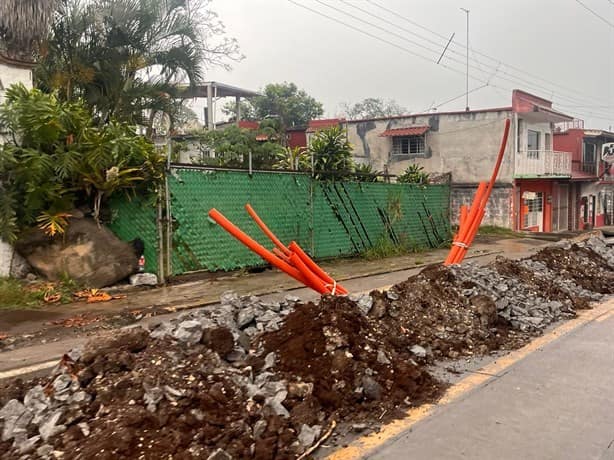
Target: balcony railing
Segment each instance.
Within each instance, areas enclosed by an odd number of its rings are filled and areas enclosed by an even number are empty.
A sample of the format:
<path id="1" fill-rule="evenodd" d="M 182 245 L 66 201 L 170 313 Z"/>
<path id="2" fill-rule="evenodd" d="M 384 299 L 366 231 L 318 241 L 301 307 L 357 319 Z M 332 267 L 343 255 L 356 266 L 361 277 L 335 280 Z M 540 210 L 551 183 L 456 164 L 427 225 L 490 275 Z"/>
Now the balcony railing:
<path id="1" fill-rule="evenodd" d="M 572 173 L 572 156 L 570 152 L 564 152 L 545 150 L 531 150 L 516 152 L 515 170 L 514 177 L 545 177 L 549 176 L 562 177 L 570 177 Z"/>
<path id="2" fill-rule="evenodd" d="M 572 173 L 581 173 L 593 176 L 597 176 L 597 163 L 590 163 L 579 161 L 574 160 L 572 163 Z"/>

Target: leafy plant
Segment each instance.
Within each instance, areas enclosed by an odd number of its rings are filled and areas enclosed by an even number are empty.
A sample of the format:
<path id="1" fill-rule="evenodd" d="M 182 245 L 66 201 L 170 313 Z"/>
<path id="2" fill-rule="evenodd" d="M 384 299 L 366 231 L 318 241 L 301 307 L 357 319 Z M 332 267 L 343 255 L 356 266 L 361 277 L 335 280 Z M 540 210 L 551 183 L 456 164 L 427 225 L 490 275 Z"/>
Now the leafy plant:
<path id="1" fill-rule="evenodd" d="M 99 0 L 88 2 L 76 0 L 58 0 L 59 6 L 52 22 L 48 40 L 40 52 L 39 64 L 35 70 L 35 78 L 39 86 L 47 91 L 57 91 L 60 99 L 70 101 L 83 98 L 98 124 L 103 125 L 114 119 L 134 125 L 144 125 L 150 134 L 157 115 L 161 112 L 180 122 L 186 111 L 175 101 L 179 94 L 178 82 L 188 82 L 191 87 L 203 81 L 205 66 L 227 66 L 229 62 L 241 58 L 236 41 L 226 37 L 223 25 L 211 9 L 208 0 Z"/>
<path id="2" fill-rule="evenodd" d="M 370 164 L 357 164 L 354 171 L 355 177 L 357 181 L 364 182 L 378 182 L 382 173 L 381 171 L 374 170 Z"/>
<path id="3" fill-rule="evenodd" d="M 66 229 L 68 225 L 68 218 L 71 217 L 71 214 L 64 212 L 52 213 L 45 211 L 37 218 L 38 226 L 44 233 L 51 237 L 55 236 L 57 234 L 64 234 Z"/>
<path id="4" fill-rule="evenodd" d="M 27 89 L 22 85 L 13 85 L 6 92 L 5 102 L 0 106 L 0 128 L 8 133 L 7 142 L 0 147 L 0 237 L 13 242 L 23 228 L 39 225 L 52 236 L 61 232 L 66 226 L 67 212 L 91 198 L 97 219 L 103 201 L 116 192 L 134 190 L 141 182 L 144 190 L 154 190 L 163 176 L 164 158 L 148 140 L 136 134 L 133 128 L 113 122 L 99 128 L 93 126 L 92 117 L 81 102 L 60 102 L 55 95 Z"/>
<path id="5" fill-rule="evenodd" d="M 316 172 L 316 178 L 323 179 L 327 179 L 334 178 L 338 179 L 350 177 L 354 169 L 354 163 L 352 157 L 352 147 L 347 138 L 345 130 L 337 126 L 333 126 L 316 132 L 309 146 L 309 151 L 314 159 L 314 168 Z"/>
<path id="6" fill-rule="evenodd" d="M 429 173 L 425 172 L 423 167 L 419 165 L 415 164 L 410 164 L 407 168 L 402 175 L 397 177 L 397 182 L 401 183 L 422 184 L 427 184 L 430 176 Z"/>
<path id="7" fill-rule="evenodd" d="M 286 147 L 285 149 L 277 154 L 277 160 L 273 166 L 274 169 L 287 170 L 307 171 L 311 169 L 310 158 L 310 154 L 305 148 L 299 147 L 289 148 L 291 147 Z"/>

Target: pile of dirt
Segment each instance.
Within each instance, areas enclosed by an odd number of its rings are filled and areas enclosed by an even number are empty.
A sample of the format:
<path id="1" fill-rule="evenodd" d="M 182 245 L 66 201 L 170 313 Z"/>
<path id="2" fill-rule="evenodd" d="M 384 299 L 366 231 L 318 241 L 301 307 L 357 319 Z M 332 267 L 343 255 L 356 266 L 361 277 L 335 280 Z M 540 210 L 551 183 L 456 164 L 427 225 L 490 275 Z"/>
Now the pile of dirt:
<path id="1" fill-rule="evenodd" d="M 521 261 L 498 259 L 491 265 L 432 266 L 386 291 L 346 298 L 325 296 L 316 303 L 301 303 L 295 298 L 269 304 L 257 298 L 224 293 L 220 305 L 190 311 L 173 320 L 152 325 L 150 330 L 137 329 L 91 343 L 81 352 L 74 350 L 65 356 L 48 378 L 0 388 L 0 450 L 5 458 L 200 458 L 216 460 L 235 458 L 282 459 L 299 457 L 336 423 L 359 430 L 398 415 L 408 407 L 435 401 L 446 388 L 426 370 L 434 361 L 477 356 L 520 347 L 554 321 L 575 315 L 576 310 L 614 290 L 614 252 L 599 242 L 553 246 Z"/>
<path id="2" fill-rule="evenodd" d="M 315 417 L 319 411 L 324 411 L 328 416 L 341 417 L 351 414 L 353 419 L 384 411 L 392 412 L 400 408 L 433 400 L 441 394 L 442 385 L 435 381 L 415 359 L 407 345 L 391 336 L 379 320 L 364 316 L 352 300 L 338 297 L 324 297 L 319 304 L 311 303 L 299 306 L 286 319 L 282 329 L 262 336 L 262 343 L 266 353 L 274 352 L 279 360 L 275 367 L 292 384 L 306 383 L 312 388 L 310 396 L 295 405 L 289 400 L 291 418 L 300 413 L 309 418 L 302 421 L 309 424 L 316 422 Z"/>
<path id="3" fill-rule="evenodd" d="M 496 262 L 490 265 L 503 277 L 515 279 L 519 280 L 524 289 L 528 289 L 531 294 L 542 297 L 550 301 L 570 302 L 574 309 L 585 309 L 589 308 L 589 297 L 573 295 L 562 287 L 556 280 L 550 277 L 546 277 L 531 270 L 524 265 L 519 261 L 509 259 L 502 257 L 497 257 Z"/>
<path id="4" fill-rule="evenodd" d="M 461 356 L 483 355 L 493 350 L 513 349 L 523 345 L 528 339 L 527 335 L 511 329 L 497 315 L 497 308 L 492 298 L 482 294 L 465 295 L 463 283 L 458 280 L 450 268 L 438 264 L 425 268 L 420 274 L 411 277 L 406 281 L 393 286 L 389 291 L 382 293 L 375 291 L 371 293 L 375 303 L 368 315 L 377 319 L 387 335 L 399 345 L 410 349 L 415 346 L 424 349 L 429 360 L 444 358 L 457 358 Z"/>
<path id="5" fill-rule="evenodd" d="M 588 246 L 575 244 L 568 245 L 550 246 L 541 250 L 530 259 L 541 263 L 560 277 L 568 279 L 585 289 L 602 294 L 614 294 L 614 273 L 607 260 Z"/>

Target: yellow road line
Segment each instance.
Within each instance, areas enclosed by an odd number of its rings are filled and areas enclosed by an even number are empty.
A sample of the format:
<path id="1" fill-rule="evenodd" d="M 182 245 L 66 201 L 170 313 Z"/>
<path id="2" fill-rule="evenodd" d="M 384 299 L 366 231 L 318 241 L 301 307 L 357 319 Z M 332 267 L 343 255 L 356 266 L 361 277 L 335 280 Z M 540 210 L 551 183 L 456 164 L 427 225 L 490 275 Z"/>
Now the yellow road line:
<path id="1" fill-rule="evenodd" d="M 449 388 L 437 404 L 428 404 L 408 410 L 406 417 L 392 422 L 386 425 L 378 432 L 359 438 L 346 447 L 335 452 L 328 456 L 328 460 L 352 460 L 362 458 L 384 444 L 410 428 L 416 423 L 432 414 L 435 408 L 451 403 L 484 383 L 535 351 L 556 340 L 560 337 L 592 321 L 602 321 L 614 315 L 614 298 L 590 310 L 580 311 L 577 317 L 564 323 L 551 331 L 537 338 L 525 346 L 502 357 L 483 367 L 479 371 L 484 373 L 473 373 Z"/>

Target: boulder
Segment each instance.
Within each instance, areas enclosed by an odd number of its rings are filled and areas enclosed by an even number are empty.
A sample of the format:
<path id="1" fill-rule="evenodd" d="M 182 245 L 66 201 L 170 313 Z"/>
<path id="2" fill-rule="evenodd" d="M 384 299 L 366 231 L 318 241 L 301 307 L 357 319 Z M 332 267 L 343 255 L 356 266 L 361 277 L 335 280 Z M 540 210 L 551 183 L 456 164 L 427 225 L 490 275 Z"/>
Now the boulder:
<path id="1" fill-rule="evenodd" d="M 103 226 L 99 227 L 92 219 L 86 218 L 77 219 L 71 218 L 65 234 L 51 238 L 38 229 L 31 229 L 16 243 L 15 247 L 18 251 L 36 271 L 50 280 L 55 281 L 66 275 L 80 284 L 94 288 L 99 288 L 111 285 L 123 279 L 136 272 L 138 267 L 138 260 L 132 246 L 128 243 L 119 240 L 110 230 Z"/>

